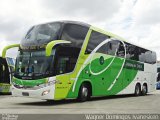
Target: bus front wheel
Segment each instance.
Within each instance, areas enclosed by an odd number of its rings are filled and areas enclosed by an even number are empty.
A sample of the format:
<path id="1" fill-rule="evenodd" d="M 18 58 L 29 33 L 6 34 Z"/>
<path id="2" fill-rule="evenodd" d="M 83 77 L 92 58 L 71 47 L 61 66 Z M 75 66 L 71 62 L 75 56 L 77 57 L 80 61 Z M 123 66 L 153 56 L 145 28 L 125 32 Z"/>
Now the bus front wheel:
<path id="1" fill-rule="evenodd" d="M 89 87 L 85 84 L 82 84 L 80 88 L 78 97 L 78 101 L 83 102 L 87 101 L 90 97 L 89 91 Z"/>
<path id="2" fill-rule="evenodd" d="M 141 94 L 141 88 L 140 84 L 136 84 L 135 89 L 135 96 L 140 96 Z"/>

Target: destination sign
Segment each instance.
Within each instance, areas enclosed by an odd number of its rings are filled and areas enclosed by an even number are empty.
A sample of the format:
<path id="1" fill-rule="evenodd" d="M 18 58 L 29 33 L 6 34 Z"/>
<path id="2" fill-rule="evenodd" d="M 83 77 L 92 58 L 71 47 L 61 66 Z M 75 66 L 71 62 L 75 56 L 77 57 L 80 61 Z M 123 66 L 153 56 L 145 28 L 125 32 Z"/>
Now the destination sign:
<path id="1" fill-rule="evenodd" d="M 137 70 L 144 71 L 144 63 L 141 63 L 136 61 L 126 60 L 125 63 L 124 68 L 131 69 L 133 69 Z"/>
<path id="2" fill-rule="evenodd" d="M 45 43 L 44 45 L 38 46 L 22 46 L 21 44 L 20 48 L 24 50 L 33 50 L 42 49 L 46 47 Z"/>

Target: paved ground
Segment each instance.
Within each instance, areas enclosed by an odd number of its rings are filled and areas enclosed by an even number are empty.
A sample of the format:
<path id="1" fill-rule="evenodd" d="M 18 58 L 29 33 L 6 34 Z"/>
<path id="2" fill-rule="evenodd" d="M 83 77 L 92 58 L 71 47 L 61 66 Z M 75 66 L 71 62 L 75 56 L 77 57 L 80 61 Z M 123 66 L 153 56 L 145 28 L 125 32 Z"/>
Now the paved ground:
<path id="1" fill-rule="evenodd" d="M 75 100 L 65 100 L 52 102 L 50 103 L 43 100 L 29 98 L 13 97 L 9 95 L 0 95 L 0 113 L 7 113 L 18 114 L 16 113 L 23 114 L 57 114 L 70 113 L 68 114 L 76 113 L 74 114 L 89 113 L 102 113 L 106 114 L 110 113 L 114 114 L 121 113 L 159 113 L 160 115 L 160 90 L 149 94 L 146 96 L 135 97 L 131 95 L 116 96 L 108 97 L 94 98 L 90 101 L 84 102 L 85 103 L 80 103 Z"/>

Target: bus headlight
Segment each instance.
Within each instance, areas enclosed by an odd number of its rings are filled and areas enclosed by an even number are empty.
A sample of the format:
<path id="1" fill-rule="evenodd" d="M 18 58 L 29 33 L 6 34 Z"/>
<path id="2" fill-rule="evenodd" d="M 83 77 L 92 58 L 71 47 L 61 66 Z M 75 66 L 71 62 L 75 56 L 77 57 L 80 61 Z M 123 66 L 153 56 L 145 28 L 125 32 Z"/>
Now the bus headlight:
<path id="1" fill-rule="evenodd" d="M 47 95 L 50 91 L 51 90 L 46 90 L 42 92 L 42 96 Z"/>

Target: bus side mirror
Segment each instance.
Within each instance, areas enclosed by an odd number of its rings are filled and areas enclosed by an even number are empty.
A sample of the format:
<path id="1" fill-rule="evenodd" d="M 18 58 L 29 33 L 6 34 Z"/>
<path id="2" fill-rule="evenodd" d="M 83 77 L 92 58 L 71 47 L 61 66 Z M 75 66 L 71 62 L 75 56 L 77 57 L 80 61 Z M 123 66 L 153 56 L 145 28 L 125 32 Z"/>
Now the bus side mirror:
<path id="1" fill-rule="evenodd" d="M 62 40 L 56 40 L 49 42 L 46 46 L 46 56 L 50 56 L 52 51 L 53 47 L 58 44 L 62 44 L 71 43 L 70 41 Z"/>
<path id="2" fill-rule="evenodd" d="M 8 49 L 15 48 L 16 47 L 20 47 L 20 44 L 11 44 L 13 45 L 9 45 L 4 48 L 2 52 L 2 58 L 5 58 L 6 57 L 6 53 Z"/>

